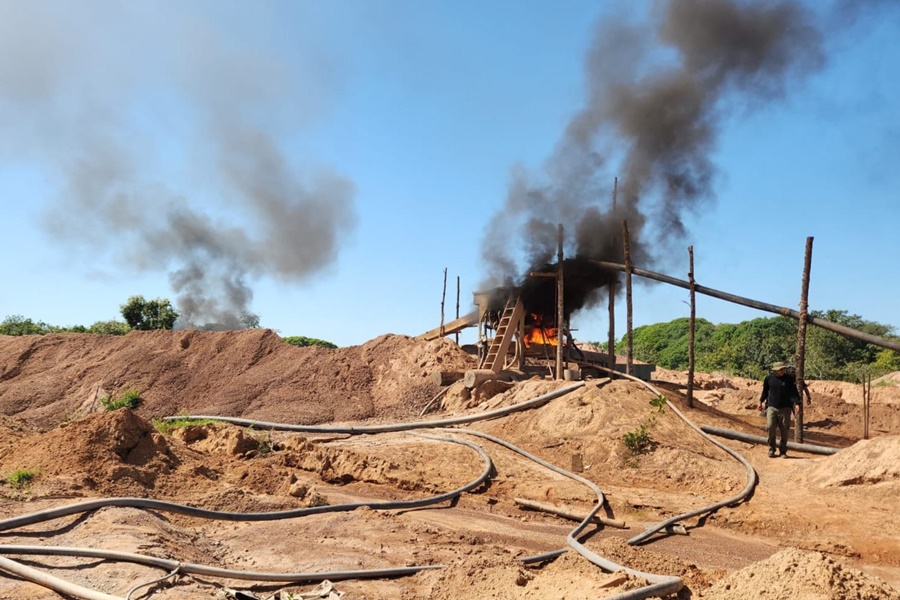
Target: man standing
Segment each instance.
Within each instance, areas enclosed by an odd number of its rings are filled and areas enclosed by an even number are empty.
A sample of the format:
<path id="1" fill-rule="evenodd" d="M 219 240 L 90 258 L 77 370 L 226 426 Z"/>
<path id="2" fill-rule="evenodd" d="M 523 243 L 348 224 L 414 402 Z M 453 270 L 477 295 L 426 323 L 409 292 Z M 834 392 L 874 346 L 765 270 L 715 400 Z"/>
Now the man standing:
<path id="1" fill-rule="evenodd" d="M 787 455 L 788 429 L 791 416 L 796 410 L 797 403 L 801 402 L 795 382 L 787 373 L 788 365 L 782 362 L 777 362 L 772 365 L 772 373 L 765 378 L 759 404 L 760 411 L 765 405 L 767 438 L 769 448 L 768 455 L 771 458 L 775 456 L 776 437 L 776 428 L 780 434 L 779 446 L 780 456 L 786 459 Z"/>

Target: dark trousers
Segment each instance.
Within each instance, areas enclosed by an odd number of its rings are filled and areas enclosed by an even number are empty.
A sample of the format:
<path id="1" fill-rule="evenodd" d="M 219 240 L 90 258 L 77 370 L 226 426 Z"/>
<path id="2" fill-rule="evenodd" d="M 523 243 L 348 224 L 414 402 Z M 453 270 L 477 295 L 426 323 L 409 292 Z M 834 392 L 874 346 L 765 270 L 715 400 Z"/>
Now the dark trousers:
<path id="1" fill-rule="evenodd" d="M 783 454 L 787 454 L 788 430 L 792 412 L 791 408 L 781 408 L 767 407 L 766 412 L 766 418 L 767 440 L 770 452 L 774 452 L 776 445 L 776 429 L 780 434 L 779 452 Z"/>

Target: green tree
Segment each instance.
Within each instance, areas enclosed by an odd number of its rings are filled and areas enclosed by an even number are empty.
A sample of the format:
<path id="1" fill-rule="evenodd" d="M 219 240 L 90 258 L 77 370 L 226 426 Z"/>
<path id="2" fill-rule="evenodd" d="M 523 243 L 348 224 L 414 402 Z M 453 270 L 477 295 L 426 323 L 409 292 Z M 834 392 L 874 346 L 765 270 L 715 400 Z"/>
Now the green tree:
<path id="1" fill-rule="evenodd" d="M 680 318 L 669 322 L 635 328 L 633 335 L 633 345 L 635 356 L 641 360 L 655 364 L 668 369 L 683 369 L 688 367 L 688 347 L 690 322 L 688 318 Z M 704 319 L 695 319 L 695 352 L 707 344 L 715 330 L 715 325 Z M 625 343 L 624 339 L 616 344 L 618 348 L 623 348 Z"/>
<path id="2" fill-rule="evenodd" d="M 21 315 L 11 315 L 6 317 L 0 325 L 0 334 L 5 335 L 17 336 L 28 335 L 41 335 L 54 332 L 58 329 L 42 322 L 35 322 Z"/>
<path id="3" fill-rule="evenodd" d="M 338 347 L 334 344 L 324 340 L 302 336 L 290 336 L 281 338 L 287 343 L 299 347 L 313 346 L 312 345 L 333 349 Z"/>
<path id="4" fill-rule="evenodd" d="M 87 333 L 103 335 L 123 335 L 131 331 L 131 327 L 127 323 L 116 320 L 109 320 L 107 321 L 99 321 L 94 323 L 87 329 Z"/>
<path id="5" fill-rule="evenodd" d="M 712 335 L 706 347 L 697 350 L 698 356 L 697 361 L 699 369 L 709 371 L 721 371 L 749 378 L 761 378 L 767 373 L 771 364 L 777 361 L 791 362 L 796 346 L 797 323 L 788 317 L 779 316 L 771 318 L 760 318 L 734 325 L 720 325 Z"/>
<path id="6" fill-rule="evenodd" d="M 167 299 L 159 298 L 148 301 L 139 295 L 130 297 L 126 303 L 119 308 L 126 322 L 131 328 L 141 330 L 172 329 L 179 315 Z"/>
<path id="7" fill-rule="evenodd" d="M 882 355 L 882 352 L 893 352 L 864 342 L 847 338 L 829 330 L 811 326 L 808 330 L 806 350 L 806 369 L 807 377 L 813 379 L 853 380 L 862 369 L 877 362 L 881 356 L 882 368 L 889 368 L 893 360 L 890 354 Z M 880 337 L 890 337 L 893 329 L 889 326 L 866 320 L 857 315 L 849 315 L 846 310 L 831 310 L 825 311 L 813 311 L 811 315 L 837 324 Z"/>

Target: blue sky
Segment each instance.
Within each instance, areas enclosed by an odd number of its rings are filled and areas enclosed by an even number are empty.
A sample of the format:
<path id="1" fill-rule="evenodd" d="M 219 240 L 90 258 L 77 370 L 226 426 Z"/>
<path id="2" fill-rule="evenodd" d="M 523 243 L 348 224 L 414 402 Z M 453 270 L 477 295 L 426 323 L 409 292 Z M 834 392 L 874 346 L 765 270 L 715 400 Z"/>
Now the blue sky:
<path id="1" fill-rule="evenodd" d="M 446 320 L 455 316 L 457 276 L 462 314 L 472 309 L 472 292 L 483 287 L 490 272 L 481 252 L 512 199 L 516 181 L 544 182 L 577 114 L 606 93 L 595 70 L 629 77 L 633 51 L 647 54 L 633 68 L 651 74 L 677 67 L 680 56 L 654 36 L 667 4 L 625 2 L 419 2 L 398 0 L 327 2 L 81 2 L 0 0 L 0 201 L 2 205 L 0 316 L 19 315 L 61 326 L 121 318 L 119 308 L 132 294 L 187 303 L 199 318 L 240 306 L 283 335 L 305 335 L 353 346 L 385 333 L 416 335 L 439 324 L 444 272 L 447 268 Z M 797 2 L 796 7 L 822 34 L 814 64 L 786 73 L 772 89 L 721 93 L 712 104 L 702 159 L 710 164 L 708 192 L 678 208 L 683 232 L 653 210 L 654 261 L 636 265 L 686 280 L 689 244 L 694 246 L 696 279 L 701 285 L 789 308 L 798 307 L 806 237 L 814 236 L 810 309 L 839 309 L 897 327 L 900 170 L 900 11 L 890 2 L 835 2 Z M 634 322 L 637 326 L 688 316 L 687 291 L 635 279 Z M 629 146 L 611 127 L 594 145 L 604 164 L 592 177 L 597 206 L 606 211 Z M 769 314 L 698 295 L 698 317 L 729 324 Z M 579 340 L 606 340 L 606 304 L 578 312 L 571 321 Z M 614 22 L 632 27 L 641 36 L 600 52 Z M 524 273 L 529 239 L 513 236 L 505 249 Z M 658 207 L 660 188 L 649 185 L 642 192 L 644 206 Z M 617 336 L 624 333 L 624 301 L 618 301 Z M 566 221 L 568 254 L 577 223 Z M 540 209 L 552 216 L 567 214 L 555 205 Z M 690 0 L 695 7 L 718 5 L 714 0 Z"/>

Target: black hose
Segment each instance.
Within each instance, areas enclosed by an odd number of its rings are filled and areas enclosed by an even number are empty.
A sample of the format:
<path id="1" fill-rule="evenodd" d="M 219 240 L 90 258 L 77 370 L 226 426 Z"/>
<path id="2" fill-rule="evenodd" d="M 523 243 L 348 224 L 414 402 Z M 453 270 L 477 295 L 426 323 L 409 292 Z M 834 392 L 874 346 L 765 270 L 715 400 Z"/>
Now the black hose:
<path id="1" fill-rule="evenodd" d="M 260 572 L 234 570 L 191 563 L 187 563 L 134 553 L 61 546 L 0 545 L 0 554 L 11 554 L 53 556 L 66 556 L 84 558 L 95 558 L 135 563 L 171 571 L 177 570 L 182 573 L 217 577 L 229 579 L 248 580 L 271 582 L 314 582 L 326 580 L 336 581 L 350 579 L 393 577 L 411 575 L 424 570 L 444 568 L 444 565 L 428 565 L 362 570 L 322 572 L 318 573 Z"/>
<path id="2" fill-rule="evenodd" d="M 314 514 L 350 511 L 363 507 L 382 510 L 405 509 L 431 505 L 452 499 L 480 486 L 489 479 L 493 466 L 490 458 L 482 448 L 471 442 L 455 438 L 422 435 L 431 439 L 456 443 L 465 445 L 473 449 L 481 455 L 485 468 L 479 477 L 464 486 L 442 494 L 422 499 L 379 502 L 367 502 L 320 506 L 289 510 L 255 513 L 242 513 L 208 510 L 171 502 L 141 498 L 111 498 L 88 501 L 28 514 L 0 521 L 0 531 L 12 529 L 111 506 L 150 509 L 201 518 L 234 521 L 267 521 L 301 517 Z"/>
<path id="3" fill-rule="evenodd" d="M 630 569 L 604 558 L 589 550 L 578 541 L 577 537 L 592 521 L 596 515 L 603 507 L 606 498 L 596 484 L 576 474 L 545 461 L 506 441 L 476 430 L 463 429 L 459 431 L 487 439 L 503 446 L 544 466 L 557 473 L 587 485 L 597 496 L 597 504 L 588 515 L 567 537 L 568 544 L 591 563 L 609 572 L 622 571 L 630 575 L 646 579 L 651 585 L 614 596 L 619 600 L 638 600 L 655 596 L 662 596 L 677 592 L 684 586 L 680 577 L 653 574 Z M 542 561 L 560 554 L 565 550 L 558 550 L 521 559 L 525 563 Z"/>
<path id="4" fill-rule="evenodd" d="M 466 416 L 437 420 L 385 425 L 358 426 L 297 425 L 260 421 L 240 418 L 204 415 L 183 415 L 166 417 L 162 420 L 210 420 L 226 422 L 238 425 L 269 430 L 298 432 L 364 434 L 406 431 L 412 429 L 444 427 L 469 423 L 505 416 L 514 412 L 533 408 L 569 393 L 583 386 L 585 382 L 579 382 L 574 385 L 559 389 L 528 401 L 511 406 Z"/>

